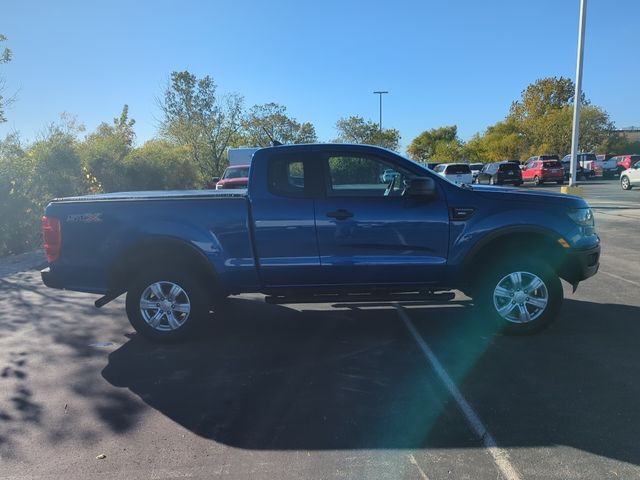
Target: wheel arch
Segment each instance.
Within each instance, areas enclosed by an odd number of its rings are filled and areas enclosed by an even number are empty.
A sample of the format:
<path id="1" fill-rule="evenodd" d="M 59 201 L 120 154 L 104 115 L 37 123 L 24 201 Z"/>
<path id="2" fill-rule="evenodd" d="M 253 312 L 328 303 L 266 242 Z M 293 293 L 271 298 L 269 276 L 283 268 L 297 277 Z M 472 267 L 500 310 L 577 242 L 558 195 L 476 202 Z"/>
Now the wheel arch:
<path id="1" fill-rule="evenodd" d="M 205 254 L 195 246 L 187 241 L 167 236 L 155 236 L 138 242 L 121 253 L 114 262 L 109 274 L 109 291 L 120 294 L 127 292 L 131 281 L 142 268 L 156 267 L 162 265 L 159 261 L 166 260 L 166 265 L 176 266 L 176 264 L 195 274 L 200 280 L 210 285 L 212 290 L 220 286 L 217 272 Z"/>
<path id="2" fill-rule="evenodd" d="M 557 241 L 562 237 L 548 228 L 532 225 L 524 225 L 504 228 L 493 232 L 481 238 L 467 254 L 462 263 L 463 278 L 468 279 L 474 284 L 478 276 L 482 272 L 484 267 L 494 261 L 497 254 L 501 258 L 512 255 L 521 255 L 529 258 L 533 255 L 543 255 L 546 262 L 559 274 L 567 251 Z"/>

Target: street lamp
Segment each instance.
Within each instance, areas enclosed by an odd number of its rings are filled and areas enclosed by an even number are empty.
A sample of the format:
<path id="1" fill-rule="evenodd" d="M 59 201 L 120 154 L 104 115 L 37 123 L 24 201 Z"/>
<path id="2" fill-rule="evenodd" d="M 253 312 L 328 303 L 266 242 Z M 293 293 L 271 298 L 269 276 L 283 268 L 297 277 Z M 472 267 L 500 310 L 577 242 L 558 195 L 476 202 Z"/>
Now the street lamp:
<path id="1" fill-rule="evenodd" d="M 573 118 L 570 175 L 569 187 L 573 187 L 576 183 L 577 163 L 577 153 L 579 138 L 579 127 L 581 103 L 581 93 L 584 41 L 586 16 L 587 0 L 580 0 L 580 18 L 578 38 L 578 49 L 576 71 L 575 91 L 574 98 L 574 111 Z"/>
<path id="2" fill-rule="evenodd" d="M 383 141 L 382 132 L 382 96 L 383 94 L 387 94 L 390 92 L 386 91 L 375 91 L 372 93 L 380 95 L 379 96 L 379 143 L 381 147 L 382 145 L 382 139 Z"/>

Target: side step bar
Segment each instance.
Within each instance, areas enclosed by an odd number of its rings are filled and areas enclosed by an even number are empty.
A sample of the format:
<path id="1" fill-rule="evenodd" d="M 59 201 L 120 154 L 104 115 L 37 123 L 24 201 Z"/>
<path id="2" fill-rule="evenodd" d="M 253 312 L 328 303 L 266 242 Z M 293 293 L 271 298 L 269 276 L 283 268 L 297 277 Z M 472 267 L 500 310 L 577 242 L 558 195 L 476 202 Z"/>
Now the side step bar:
<path id="1" fill-rule="evenodd" d="M 413 293 L 364 293 L 342 294 L 321 294 L 302 296 L 304 295 L 270 295 L 265 297 L 265 302 L 272 304 L 289 304 L 312 303 L 365 303 L 372 302 L 376 303 L 383 302 L 431 302 L 440 303 L 452 300 L 455 296 L 455 292 L 443 292 L 439 293 L 423 292 L 417 292 Z"/>

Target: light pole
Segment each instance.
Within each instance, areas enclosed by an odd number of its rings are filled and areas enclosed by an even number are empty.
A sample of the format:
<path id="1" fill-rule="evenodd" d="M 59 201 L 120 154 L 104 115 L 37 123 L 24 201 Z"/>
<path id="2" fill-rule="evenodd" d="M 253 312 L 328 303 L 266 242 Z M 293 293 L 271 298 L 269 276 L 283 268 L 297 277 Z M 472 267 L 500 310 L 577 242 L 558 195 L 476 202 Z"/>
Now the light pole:
<path id="1" fill-rule="evenodd" d="M 578 37 L 578 49 L 576 71 L 574 102 L 573 127 L 571 153 L 570 176 L 569 187 L 574 186 L 576 182 L 577 164 L 577 153 L 579 138 L 579 127 L 581 102 L 583 59 L 584 42 L 585 30 L 586 16 L 587 0 L 580 0 L 580 17 Z"/>
<path id="2" fill-rule="evenodd" d="M 380 95 L 379 96 L 379 143 L 381 147 L 383 142 L 382 143 L 383 138 L 382 133 L 382 96 L 383 94 L 387 94 L 390 92 L 386 91 L 375 91 L 372 93 Z"/>

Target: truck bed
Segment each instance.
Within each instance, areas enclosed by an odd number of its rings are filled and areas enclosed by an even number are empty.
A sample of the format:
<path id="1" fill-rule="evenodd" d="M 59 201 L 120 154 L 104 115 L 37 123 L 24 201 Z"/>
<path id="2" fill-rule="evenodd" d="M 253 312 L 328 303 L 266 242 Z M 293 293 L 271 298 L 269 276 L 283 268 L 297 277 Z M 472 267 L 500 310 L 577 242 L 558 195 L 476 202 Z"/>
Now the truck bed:
<path id="1" fill-rule="evenodd" d="M 211 190 L 184 190 L 162 191 L 145 191 L 123 192 L 56 198 L 51 203 L 86 202 L 119 201 L 151 200 L 184 199 L 191 199 L 195 198 L 204 199 L 237 198 L 242 198 L 246 197 L 247 189 L 221 190 Z"/>

